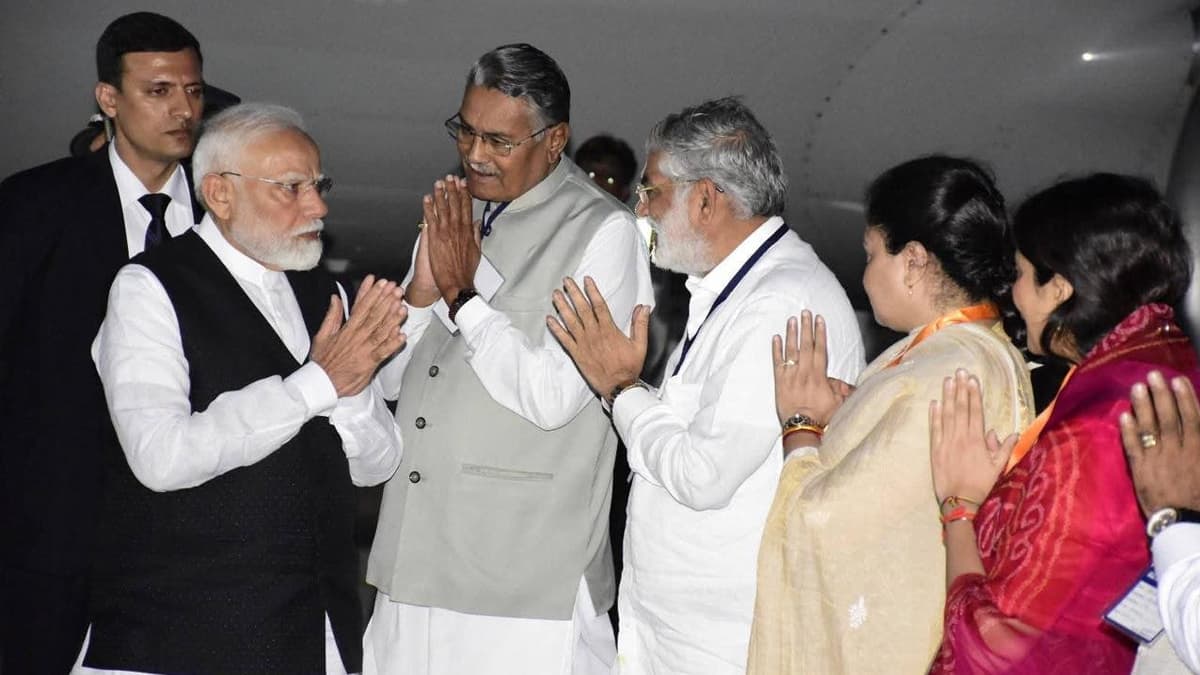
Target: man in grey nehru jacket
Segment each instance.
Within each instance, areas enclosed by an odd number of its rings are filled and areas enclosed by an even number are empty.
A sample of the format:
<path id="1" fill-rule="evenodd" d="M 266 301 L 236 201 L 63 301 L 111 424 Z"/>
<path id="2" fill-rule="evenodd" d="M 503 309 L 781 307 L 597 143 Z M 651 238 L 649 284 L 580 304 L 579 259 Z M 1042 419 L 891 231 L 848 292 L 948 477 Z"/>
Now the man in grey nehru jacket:
<path id="1" fill-rule="evenodd" d="M 552 292 L 566 276 L 594 278 L 617 323 L 627 328 L 635 305 L 652 301 L 647 255 L 630 210 L 599 188 L 563 153 L 569 137 L 569 85 L 551 57 L 528 44 L 512 44 L 487 52 L 470 69 L 460 109 L 444 124 L 457 145 L 466 179 L 445 176 L 424 199 L 424 224 L 407 284 L 409 346 L 380 372 L 387 396 L 399 396 L 397 416 L 407 446 L 400 468 L 386 487 L 367 577 L 380 591 L 364 641 L 364 673 L 608 673 L 616 653 L 607 613 L 615 594 L 608 535 L 612 467 L 617 439 L 600 402 L 546 327 Z"/>

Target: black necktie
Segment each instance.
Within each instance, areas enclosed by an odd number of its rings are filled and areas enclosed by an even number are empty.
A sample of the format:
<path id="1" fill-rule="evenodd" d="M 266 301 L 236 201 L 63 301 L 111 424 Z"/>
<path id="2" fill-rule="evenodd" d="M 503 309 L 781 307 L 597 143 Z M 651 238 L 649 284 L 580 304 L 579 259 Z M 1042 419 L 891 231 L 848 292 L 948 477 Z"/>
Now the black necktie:
<path id="1" fill-rule="evenodd" d="M 150 214 L 151 218 L 145 237 L 144 247 L 146 251 L 152 250 L 158 244 L 170 238 L 165 221 L 165 215 L 167 207 L 171 199 L 169 195 L 158 193 L 151 193 L 140 197 L 139 201 Z"/>

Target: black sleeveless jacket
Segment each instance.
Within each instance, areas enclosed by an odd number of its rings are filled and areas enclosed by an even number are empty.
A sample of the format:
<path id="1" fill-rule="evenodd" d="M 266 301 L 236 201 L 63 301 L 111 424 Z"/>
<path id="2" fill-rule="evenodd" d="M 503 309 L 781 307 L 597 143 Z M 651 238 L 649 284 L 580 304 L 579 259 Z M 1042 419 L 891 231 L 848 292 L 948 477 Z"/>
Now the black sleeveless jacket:
<path id="1" fill-rule="evenodd" d="M 359 571 L 353 533 L 356 499 L 339 435 L 325 416 L 310 419 L 293 439 L 255 465 L 234 469 L 197 487 L 156 494 L 137 481 L 122 454 L 107 459 L 107 483 L 92 590 L 92 636 L 86 666 L 163 673 L 324 673 L 324 614 L 328 613 L 347 672 L 361 671 L 361 609 L 357 594 Z M 174 306 L 189 372 L 192 411 L 204 411 L 217 396 L 273 375 L 285 377 L 301 367 L 215 254 L 193 230 L 135 259 L 158 276 Z M 337 285 L 326 273 L 314 271 L 287 273 L 311 337 L 317 331 Z"/>

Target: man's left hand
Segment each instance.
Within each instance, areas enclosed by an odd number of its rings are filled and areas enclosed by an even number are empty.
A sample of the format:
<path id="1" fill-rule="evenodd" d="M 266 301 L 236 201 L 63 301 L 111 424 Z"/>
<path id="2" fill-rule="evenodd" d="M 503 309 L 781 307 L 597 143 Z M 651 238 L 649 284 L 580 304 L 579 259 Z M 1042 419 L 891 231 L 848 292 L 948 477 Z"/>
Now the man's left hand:
<path id="1" fill-rule="evenodd" d="M 443 180 L 436 181 L 433 194 L 425 197 L 423 205 L 426 225 L 423 238 L 427 238 L 429 263 L 438 290 L 447 304 L 453 303 L 461 290 L 473 287 L 475 274 L 481 258 L 481 245 L 479 228 L 472 218 L 472 204 L 470 194 L 463 179 L 453 176 L 448 176 Z"/>
<path id="2" fill-rule="evenodd" d="M 564 279 L 564 291 L 554 290 L 553 303 L 560 317 L 547 317 L 547 326 L 573 360 L 592 389 L 607 400 L 616 387 L 636 382 L 642 370 L 647 350 L 650 308 L 640 304 L 634 310 L 630 337 L 626 336 L 615 323 L 606 302 L 591 277 L 585 277 L 583 290 L 570 278 Z"/>
<path id="3" fill-rule="evenodd" d="M 323 322 L 311 343 L 310 360 L 320 366 L 332 383 L 339 398 L 356 395 L 368 385 L 379 365 L 403 347 L 407 337 L 399 330 L 408 315 L 402 303 L 402 290 L 392 281 L 367 275 L 360 286 L 348 320 L 343 321 L 343 307 L 340 297 L 334 294 Z"/>

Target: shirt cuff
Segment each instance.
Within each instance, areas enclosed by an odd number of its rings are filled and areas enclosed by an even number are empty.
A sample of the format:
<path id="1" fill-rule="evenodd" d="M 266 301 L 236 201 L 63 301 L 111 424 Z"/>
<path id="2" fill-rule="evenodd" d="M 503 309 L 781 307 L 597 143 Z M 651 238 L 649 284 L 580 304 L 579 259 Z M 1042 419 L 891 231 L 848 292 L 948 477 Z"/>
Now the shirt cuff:
<path id="1" fill-rule="evenodd" d="M 437 302 L 435 302 L 425 307 L 417 307 L 412 305 L 405 301 L 404 304 L 407 309 L 408 315 L 406 322 L 415 322 L 427 323 L 432 319 L 433 313 L 433 309 Z"/>
<path id="2" fill-rule="evenodd" d="M 310 361 L 302 366 L 296 371 L 283 380 L 285 385 L 294 388 L 300 395 L 311 415 L 318 416 L 328 416 L 336 406 L 338 401 L 337 391 L 329 377 L 318 363 Z"/>
<path id="3" fill-rule="evenodd" d="M 1156 574 L 1161 578 L 1167 569 L 1177 563 L 1200 555 L 1200 524 L 1192 523 L 1177 523 L 1167 527 L 1152 540 L 1151 546 Z"/>
<path id="4" fill-rule="evenodd" d="M 474 350 L 475 337 L 494 311 L 481 296 L 477 295 L 461 306 L 455 315 L 454 322 L 461 332 L 469 347 Z"/>
<path id="5" fill-rule="evenodd" d="M 628 435 L 634 421 L 641 413 L 660 402 L 660 398 L 649 388 L 636 387 L 628 390 L 620 394 L 614 401 L 611 408 L 613 423 L 621 438 L 629 445 Z"/>
<path id="6" fill-rule="evenodd" d="M 371 386 L 367 386 L 356 395 L 336 399 L 333 409 L 337 411 L 339 417 L 346 416 L 350 418 L 355 418 L 369 416 L 372 410 L 372 398 L 373 392 Z"/>

